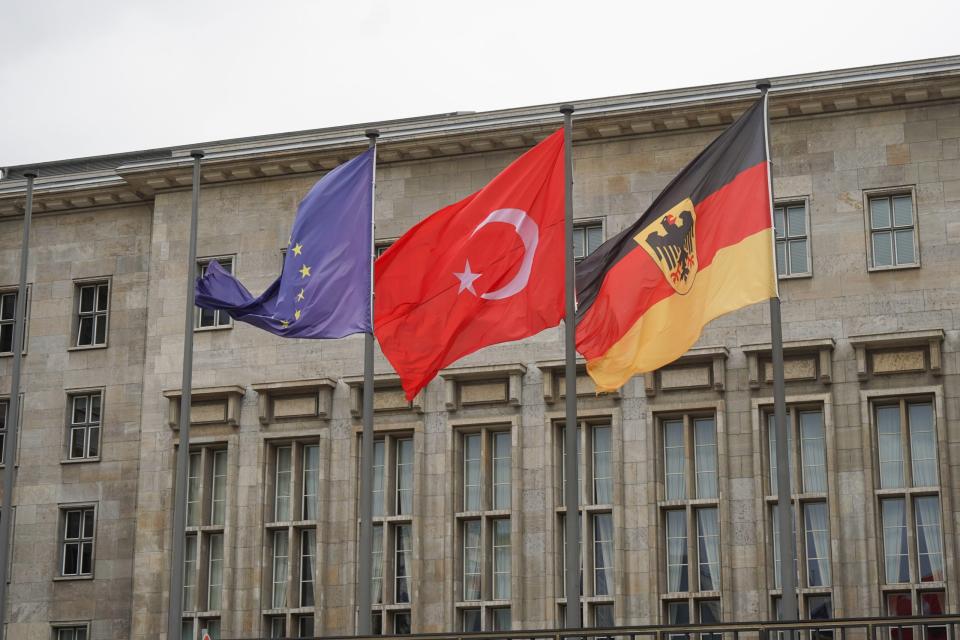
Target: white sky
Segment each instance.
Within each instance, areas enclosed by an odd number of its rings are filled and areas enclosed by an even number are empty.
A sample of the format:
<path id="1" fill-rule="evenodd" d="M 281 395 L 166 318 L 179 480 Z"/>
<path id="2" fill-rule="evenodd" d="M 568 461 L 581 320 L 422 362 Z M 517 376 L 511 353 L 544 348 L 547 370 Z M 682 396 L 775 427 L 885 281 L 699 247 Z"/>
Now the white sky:
<path id="1" fill-rule="evenodd" d="M 0 0 L 0 167 L 270 133 L 463 110 L 484 110 L 960 54 L 960 0 L 789 1 L 657 0 L 609 1 L 445 0 L 344 1 L 297 0 Z"/>

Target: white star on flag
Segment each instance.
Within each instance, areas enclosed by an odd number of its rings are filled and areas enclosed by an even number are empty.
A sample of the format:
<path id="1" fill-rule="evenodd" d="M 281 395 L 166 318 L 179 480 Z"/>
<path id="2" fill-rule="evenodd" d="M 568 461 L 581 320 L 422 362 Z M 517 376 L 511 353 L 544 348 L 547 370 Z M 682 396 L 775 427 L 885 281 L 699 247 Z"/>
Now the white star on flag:
<path id="1" fill-rule="evenodd" d="M 453 273 L 459 279 L 460 283 L 458 291 L 458 294 L 464 292 L 462 291 L 467 290 L 476 296 L 477 294 L 473 286 L 473 282 L 483 274 L 472 272 L 469 264 L 469 260 L 467 258 L 464 271 L 459 273 Z"/>

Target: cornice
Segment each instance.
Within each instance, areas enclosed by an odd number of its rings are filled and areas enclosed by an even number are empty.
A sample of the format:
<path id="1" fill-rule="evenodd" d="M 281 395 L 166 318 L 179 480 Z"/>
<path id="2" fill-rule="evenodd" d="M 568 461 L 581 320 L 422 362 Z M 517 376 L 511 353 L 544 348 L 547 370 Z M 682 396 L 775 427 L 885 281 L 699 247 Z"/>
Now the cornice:
<path id="1" fill-rule="evenodd" d="M 522 150 L 541 140 L 562 125 L 556 103 L 481 113 L 456 113 L 422 118 L 221 141 L 170 149 L 170 157 L 127 162 L 114 169 L 38 178 L 35 184 L 35 213 L 150 201 L 159 192 L 188 188 L 191 180 L 189 149 L 199 147 L 206 151 L 202 172 L 203 183 L 214 184 L 328 171 L 368 146 L 364 131 L 372 126 L 380 126 L 378 161 L 381 165 L 425 160 L 499 150 Z M 960 56 L 928 60 L 772 78 L 770 113 L 773 120 L 813 117 L 829 114 L 923 104 L 960 98 Z M 581 144 L 613 138 L 645 136 L 715 128 L 731 123 L 757 96 L 753 81 L 739 82 L 580 101 L 574 103 L 574 140 Z M 22 215 L 25 185 L 23 180 L 0 181 L 0 217 Z"/>

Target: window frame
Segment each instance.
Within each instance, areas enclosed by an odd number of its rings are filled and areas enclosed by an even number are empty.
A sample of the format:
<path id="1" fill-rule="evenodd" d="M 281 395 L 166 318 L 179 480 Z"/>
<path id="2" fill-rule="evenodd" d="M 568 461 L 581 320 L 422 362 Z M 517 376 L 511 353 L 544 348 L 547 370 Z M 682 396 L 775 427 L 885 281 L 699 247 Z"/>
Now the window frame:
<path id="1" fill-rule="evenodd" d="M 62 503 L 58 505 L 58 540 L 57 569 L 54 573 L 54 581 L 91 580 L 95 579 L 97 530 L 99 524 L 98 503 L 94 502 L 84 502 L 82 503 Z M 65 574 L 66 564 L 66 544 L 80 544 L 80 554 L 78 558 L 78 569 L 82 569 L 82 548 L 88 541 L 91 545 L 90 564 L 90 571 L 86 573 Z M 72 538 L 66 538 L 69 514 L 77 511 L 81 512 L 81 536 Z M 85 515 L 88 510 L 93 513 L 93 530 L 90 536 L 84 536 Z"/>
<path id="2" fill-rule="evenodd" d="M 578 513 L 581 620 L 593 620 L 598 608 L 612 606 L 615 618 L 622 586 L 617 551 L 618 531 L 621 515 L 621 486 L 618 480 L 622 471 L 622 462 L 617 444 L 622 438 L 619 417 L 608 410 L 580 410 L 577 421 Z M 555 574 L 556 578 L 554 605 L 559 617 L 558 624 L 562 625 L 564 620 L 562 613 L 567 605 L 566 590 L 566 541 L 565 468 L 566 450 L 565 415 L 549 415 L 553 442 L 555 534 L 557 554 Z M 606 594 L 597 595 L 597 516 L 610 515 L 611 537 L 609 543 L 613 550 L 609 566 L 602 567 L 606 570 Z M 607 454 L 611 476 L 596 476 L 597 452 Z M 596 428 L 609 429 L 609 451 L 597 448 Z M 609 482 L 609 503 L 596 503 L 598 482 Z"/>
<path id="3" fill-rule="evenodd" d="M 775 223 L 772 230 L 774 235 L 774 267 L 777 272 L 778 280 L 813 278 L 812 247 L 812 232 L 810 204 L 810 195 L 778 199 L 774 200 L 774 219 L 778 208 L 783 210 L 784 220 L 784 236 L 781 240 L 776 235 Z M 789 248 L 790 241 L 804 239 L 806 243 L 805 253 L 808 271 L 799 273 L 792 273 L 790 269 Z M 788 234 L 786 210 L 790 207 L 802 204 L 804 211 L 805 232 L 803 236 L 795 236 Z M 785 274 L 780 274 L 776 264 L 776 246 L 783 242 L 787 248 L 785 252 Z"/>
<path id="4" fill-rule="evenodd" d="M 65 426 L 64 430 L 65 434 L 63 454 L 61 458 L 61 464 L 74 464 L 101 461 L 105 412 L 105 403 L 106 387 L 97 387 L 95 388 L 71 389 L 66 391 Z M 90 399 L 98 395 L 100 399 L 100 408 L 99 423 L 95 424 L 88 419 L 82 423 L 73 423 L 75 402 L 77 398 L 88 397 L 86 413 L 89 419 L 91 404 Z M 79 428 L 84 429 L 84 456 L 72 457 L 72 445 L 73 431 Z M 91 441 L 89 432 L 93 428 L 97 429 L 97 455 L 93 456 L 89 455 Z"/>
<path id="5" fill-rule="evenodd" d="M 599 248 L 606 240 L 606 217 L 599 217 L 595 218 L 575 219 L 573 225 L 574 234 L 584 231 L 583 243 L 585 254 L 581 257 L 574 256 L 575 265 L 578 264 L 592 253 L 592 251 L 587 251 L 587 237 L 586 230 L 590 228 L 599 227 L 600 231 L 600 244 L 596 247 Z"/>
<path id="6" fill-rule="evenodd" d="M 71 340 L 67 351 L 80 351 L 100 349 L 106 349 L 109 345 L 110 323 L 113 287 L 111 275 L 73 280 L 74 290 L 71 314 Z M 84 317 L 94 317 L 94 325 L 91 344 L 80 345 L 80 325 Z M 94 287 L 94 310 L 87 312 L 81 311 L 82 294 L 83 288 Z M 96 343 L 96 333 L 97 319 L 103 316 L 104 328 L 104 343 Z M 102 285 L 106 287 L 106 308 L 102 310 L 97 308 L 99 297 L 99 289 Z"/>
<path id="7" fill-rule="evenodd" d="M 32 297 L 32 284 L 26 284 L 26 303 L 24 317 L 24 331 L 22 349 L 21 353 L 25 357 L 28 353 L 29 334 L 30 324 L 30 313 Z M 6 320 L 0 321 L 0 325 L 12 326 L 11 332 L 15 332 L 16 310 L 16 294 L 18 294 L 19 287 L 15 285 L 0 287 L 0 304 L 2 304 L 2 297 L 10 294 L 14 294 L 14 316 L 12 320 Z M 4 351 L 0 352 L 0 358 L 12 357 L 16 352 L 12 349 L 9 351 Z M 13 337 L 11 333 L 11 346 L 12 346 Z"/>
<path id="8" fill-rule="evenodd" d="M 75 621 L 60 621 L 51 623 L 51 634 L 52 640 L 60 640 L 60 631 L 73 631 L 74 635 L 79 629 L 83 631 L 85 635 L 85 640 L 90 640 L 90 620 L 77 620 Z"/>
<path id="9" fill-rule="evenodd" d="M 920 249 L 916 185 L 902 185 L 898 186 L 863 190 L 864 227 L 866 235 L 866 259 L 868 272 L 876 272 L 920 268 L 922 264 Z M 890 227 L 877 230 L 881 232 L 887 230 L 891 232 L 909 227 L 897 227 L 893 220 L 892 197 L 909 195 L 911 199 L 911 217 L 913 236 L 913 246 L 915 261 L 911 263 L 898 263 L 895 259 L 891 265 L 876 265 L 873 249 L 873 236 L 875 231 L 872 225 L 870 206 L 873 199 L 887 198 L 891 200 L 891 222 Z M 896 259 L 895 242 L 891 236 L 892 254 Z"/>
<path id="10" fill-rule="evenodd" d="M 232 329 L 234 325 L 233 318 L 223 310 L 214 310 L 216 320 L 213 325 L 205 326 L 201 325 L 202 315 L 203 309 L 198 306 L 194 306 L 194 315 L 193 328 L 194 332 L 207 331 L 215 331 Z M 199 279 L 202 275 L 206 267 L 211 261 L 216 260 L 222 264 L 223 260 L 231 259 L 231 268 L 229 273 L 236 277 L 237 273 L 237 262 L 238 258 L 237 254 L 223 254 L 221 255 L 198 257 L 196 260 L 196 278 Z M 220 322 L 221 314 L 227 317 L 227 323 Z"/>

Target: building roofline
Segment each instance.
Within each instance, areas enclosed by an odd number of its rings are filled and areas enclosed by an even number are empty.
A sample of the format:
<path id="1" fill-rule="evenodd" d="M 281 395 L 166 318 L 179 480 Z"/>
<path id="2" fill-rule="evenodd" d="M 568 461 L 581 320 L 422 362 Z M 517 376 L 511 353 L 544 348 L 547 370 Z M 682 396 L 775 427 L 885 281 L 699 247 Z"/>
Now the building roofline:
<path id="1" fill-rule="evenodd" d="M 448 134 L 514 126 L 560 124 L 559 103 L 545 103 L 537 105 L 478 112 L 454 112 L 384 121 L 342 125 L 297 131 L 210 141 L 193 144 L 13 166 L 1 168 L 3 180 L 16 180 L 27 168 L 39 168 L 42 176 L 109 172 L 105 165 L 131 170 L 155 167 L 175 166 L 189 161 L 189 149 L 205 148 L 209 160 L 283 151 L 294 151 L 305 147 L 351 145 L 365 142 L 364 130 L 373 126 L 381 129 L 381 144 L 427 135 Z M 960 73 L 960 55 L 774 77 L 770 95 L 839 88 L 857 84 L 890 82 L 924 75 Z M 577 117 L 613 115 L 624 112 L 675 108 L 727 100 L 737 100 L 756 95 L 755 81 L 748 80 L 573 101 Z M 77 167 L 72 172 L 57 168 Z"/>

